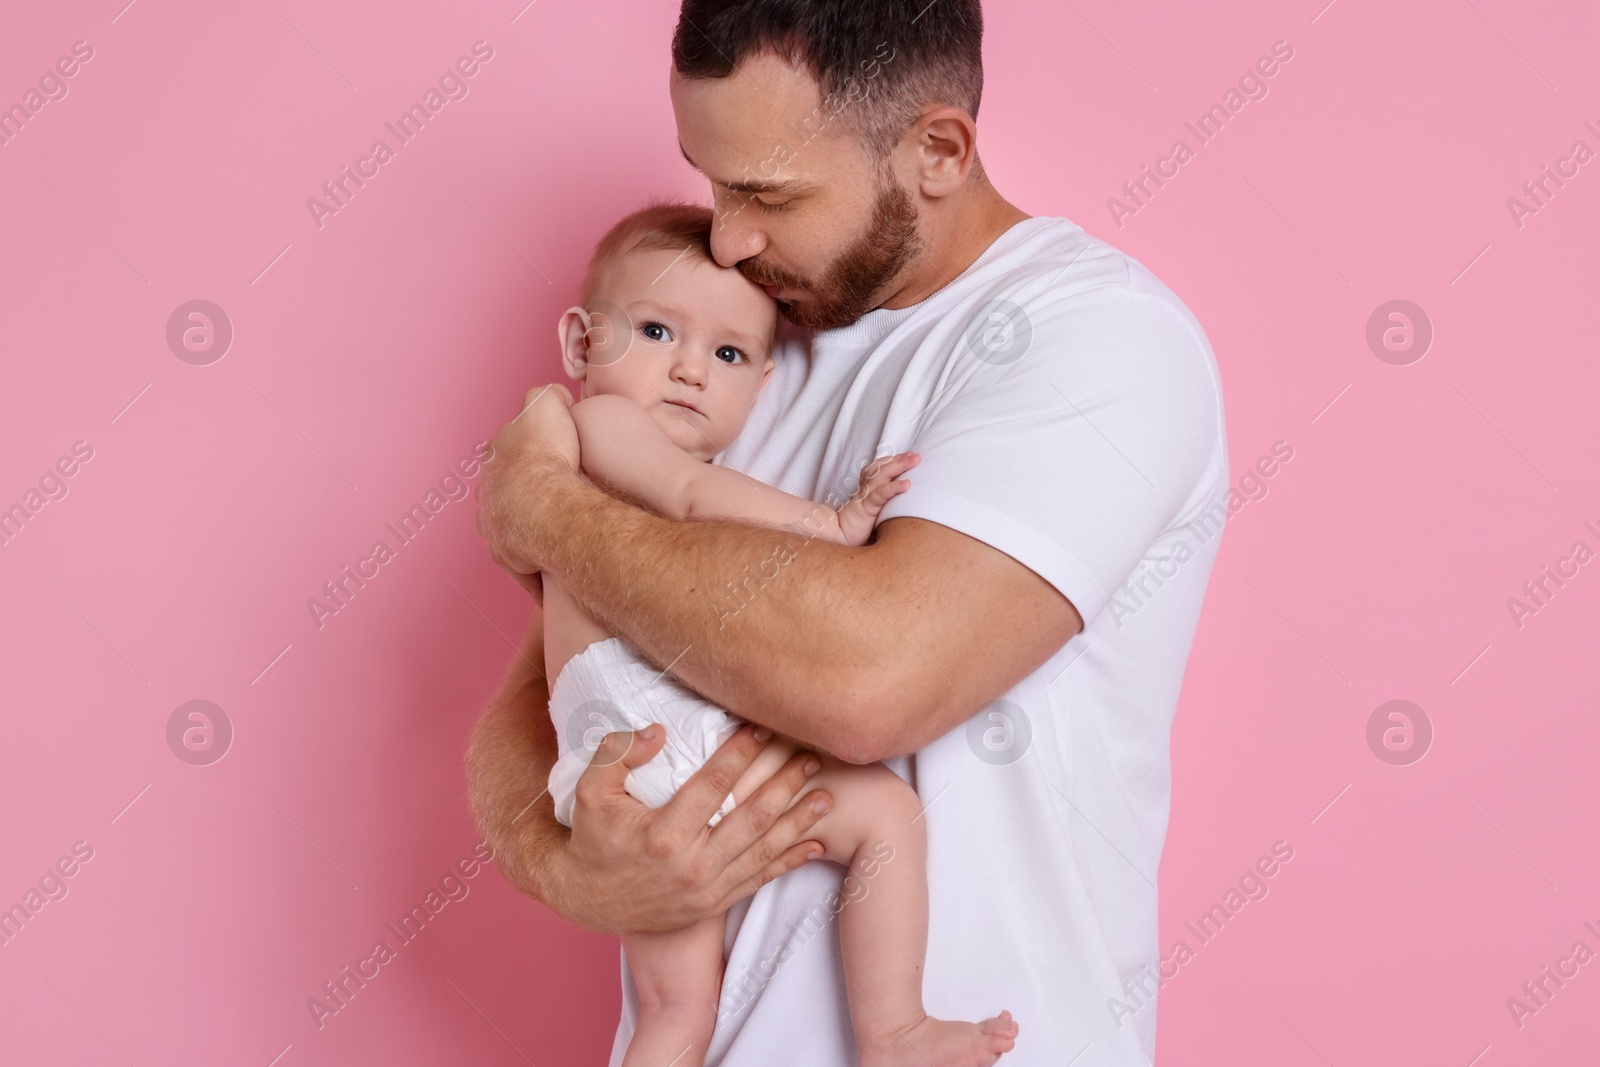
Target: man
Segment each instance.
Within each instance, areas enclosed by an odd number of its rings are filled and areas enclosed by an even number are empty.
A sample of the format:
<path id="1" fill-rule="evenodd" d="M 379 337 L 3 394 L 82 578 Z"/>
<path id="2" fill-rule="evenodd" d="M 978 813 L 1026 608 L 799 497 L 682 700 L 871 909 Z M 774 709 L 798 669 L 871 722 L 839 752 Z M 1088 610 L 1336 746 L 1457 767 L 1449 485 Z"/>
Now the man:
<path id="1" fill-rule="evenodd" d="M 1021 1026 L 1009 1064 L 1142 1064 L 1153 1056 L 1158 864 L 1169 810 L 1169 728 L 1210 567 L 1228 479 L 1219 378 L 1205 335 L 1180 300 L 1138 264 L 1062 218 L 1031 218 L 998 195 L 977 160 L 975 123 L 982 80 L 979 0 L 939 0 L 920 11 L 857 0 L 685 0 L 674 42 L 670 88 L 683 155 L 713 184 L 715 258 L 767 287 L 797 330 L 783 339 L 774 374 L 741 436 L 717 461 L 790 492 L 837 504 L 866 459 L 911 448 L 923 459 L 865 547 L 843 548 L 795 533 L 724 522 L 674 522 L 609 495 L 582 476 L 564 388 L 537 390 L 500 434 L 480 491 L 479 525 L 496 559 L 532 589 L 547 570 L 607 627 L 692 688 L 744 718 L 856 763 L 883 760 L 919 790 L 927 823 L 931 916 L 925 987 L 926 1010 L 943 1018 L 983 1018 L 1007 1007 Z M 476 730 L 468 758 L 475 813 L 508 879 L 567 918 L 608 933 L 668 929 L 728 910 L 728 958 L 710 1065 L 854 1063 L 834 918 L 844 871 L 810 863 L 811 801 L 785 810 L 808 773 L 804 752 L 710 831 L 704 825 L 766 736 L 744 729 L 664 808 L 649 810 L 623 792 L 624 775 L 660 749 L 661 730 L 609 735 L 580 785 L 570 834 L 540 792 L 556 754 L 537 618 L 519 659 Z M 612 1062 L 625 1050 L 637 1001 L 624 967 L 624 1010 Z"/>

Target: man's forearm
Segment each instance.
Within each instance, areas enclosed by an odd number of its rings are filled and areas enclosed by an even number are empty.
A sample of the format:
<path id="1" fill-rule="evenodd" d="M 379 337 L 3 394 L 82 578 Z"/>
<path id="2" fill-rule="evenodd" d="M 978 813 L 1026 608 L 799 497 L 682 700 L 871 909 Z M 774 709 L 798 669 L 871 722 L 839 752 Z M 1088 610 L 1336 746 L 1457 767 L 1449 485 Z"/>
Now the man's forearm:
<path id="1" fill-rule="evenodd" d="M 565 589 L 603 624 L 711 700 L 744 717 L 848 760 L 863 750 L 861 712 L 884 687 L 879 683 L 898 638 L 880 612 L 886 592 L 875 587 L 866 547 L 848 548 L 817 537 L 729 522 L 675 522 L 620 501 L 575 474 L 537 461 L 530 463 L 516 491 L 541 502 L 520 534 L 540 566 L 558 575 Z"/>
<path id="2" fill-rule="evenodd" d="M 497 867 L 515 887 L 563 914 L 553 870 L 568 832 L 554 817 L 553 802 L 545 788 L 550 770 L 558 756 L 557 741 L 548 717 L 548 691 L 543 674 L 542 643 L 525 642 L 503 685 L 487 707 L 473 731 L 467 754 L 469 800 L 478 829 L 493 848 Z M 533 627 L 543 624 L 536 614 Z"/>

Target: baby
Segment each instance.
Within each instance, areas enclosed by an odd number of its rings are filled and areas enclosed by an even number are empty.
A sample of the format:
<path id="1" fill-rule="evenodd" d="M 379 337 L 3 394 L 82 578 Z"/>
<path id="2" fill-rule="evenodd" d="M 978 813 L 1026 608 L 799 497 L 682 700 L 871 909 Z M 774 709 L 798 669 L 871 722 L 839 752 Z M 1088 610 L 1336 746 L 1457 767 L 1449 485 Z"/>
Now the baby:
<path id="1" fill-rule="evenodd" d="M 711 209 L 672 204 L 648 207 L 619 221 L 596 246 L 578 306 L 563 313 L 559 326 L 565 371 L 582 385 L 571 411 L 579 436 L 583 469 L 594 479 L 672 518 L 734 520 L 800 530 L 846 545 L 866 544 L 881 508 L 910 483 L 896 478 L 918 462 L 910 451 L 866 465 L 857 494 L 837 510 L 789 494 L 710 461 L 737 437 L 771 371 L 777 307 L 761 288 L 711 260 Z M 861 1067 L 985 1067 L 1013 1048 L 1018 1027 L 1007 1012 L 978 1024 L 934 1019 L 923 1010 L 922 979 L 928 920 L 924 830 L 917 793 L 882 764 L 851 765 L 819 752 L 822 768 L 802 789 L 826 788 L 836 803 L 810 830 L 829 860 L 857 873 L 847 879 L 838 931 Z M 659 723 L 667 731 L 663 751 L 627 776 L 626 790 L 648 806 L 661 807 L 743 722 L 659 670 L 598 623 L 544 575 L 545 653 L 552 684 L 549 707 L 562 750 L 548 781 L 558 820 L 570 827 L 576 782 L 605 733 Z M 679 930 L 623 938 L 640 1013 L 623 1067 L 699 1067 L 714 1032 L 723 969 L 724 915 Z M 794 741 L 775 734 L 710 821 L 710 826 L 748 797 L 798 750 Z"/>

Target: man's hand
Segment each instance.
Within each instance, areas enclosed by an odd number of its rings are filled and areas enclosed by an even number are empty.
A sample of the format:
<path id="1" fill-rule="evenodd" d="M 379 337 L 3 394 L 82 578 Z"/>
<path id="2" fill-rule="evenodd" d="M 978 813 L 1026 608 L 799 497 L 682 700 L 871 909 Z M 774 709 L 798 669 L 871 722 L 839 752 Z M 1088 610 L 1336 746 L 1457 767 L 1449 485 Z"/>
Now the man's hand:
<path id="1" fill-rule="evenodd" d="M 534 483 L 537 477 L 552 470 L 570 473 L 577 472 L 580 460 L 578 435 L 569 410 L 574 400 L 565 386 L 554 383 L 528 391 L 518 414 L 502 427 L 494 438 L 490 461 L 486 462 L 476 493 L 478 504 L 476 527 L 486 541 L 494 560 L 540 600 L 541 590 L 537 583 L 538 564 L 523 550 L 529 526 L 537 520 L 541 502 Z"/>
<path id="2" fill-rule="evenodd" d="M 521 409 L 496 435 L 493 455 L 498 456 L 525 454 L 550 457 L 562 461 L 569 470 L 576 471 L 580 463 L 579 438 L 569 412 L 574 401 L 567 387 L 556 382 L 527 391 Z"/>
<path id="3" fill-rule="evenodd" d="M 676 929 L 723 910 L 772 879 L 806 862 L 822 845 L 805 837 L 821 814 L 810 805 L 826 792 L 817 788 L 788 810 L 808 780 L 809 752 L 800 751 L 711 830 L 704 824 L 771 738 L 750 726 L 740 728 L 662 809 L 651 810 L 624 792 L 627 772 L 659 752 L 665 733 L 657 723 L 648 740 L 626 732 L 607 735 L 579 782 L 572 831 L 557 821 L 547 782 L 560 750 L 549 712 L 541 614 L 534 613 L 504 681 L 473 730 L 467 754 L 468 794 L 477 828 L 494 850 L 494 862 L 511 884 L 570 921 L 600 932 L 619 934 Z"/>
<path id="4" fill-rule="evenodd" d="M 660 750 L 666 734 L 659 724 L 643 731 L 607 734 L 577 785 L 571 832 L 561 863 L 574 880 L 563 894 L 563 914 L 589 928 L 620 935 L 678 929 L 722 912 L 772 879 L 822 855 L 822 844 L 804 837 L 824 811 L 814 809 L 819 800 L 831 805 L 831 796 L 821 790 L 810 791 L 805 802 L 788 807 L 818 765 L 815 755 L 803 750 L 711 829 L 706 823 L 771 736 L 765 728 L 742 726 L 664 806 L 652 810 L 624 791 L 628 771 L 644 764 Z"/>

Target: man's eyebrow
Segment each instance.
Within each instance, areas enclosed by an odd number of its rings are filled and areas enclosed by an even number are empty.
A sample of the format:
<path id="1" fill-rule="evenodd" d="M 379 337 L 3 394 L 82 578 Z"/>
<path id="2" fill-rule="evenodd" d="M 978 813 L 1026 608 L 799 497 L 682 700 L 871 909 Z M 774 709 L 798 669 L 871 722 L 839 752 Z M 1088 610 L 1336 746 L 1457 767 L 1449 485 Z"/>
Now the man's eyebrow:
<path id="1" fill-rule="evenodd" d="M 755 179 L 747 181 L 728 182 L 711 179 L 714 183 L 732 192 L 752 195 L 769 194 L 795 194 L 805 191 L 807 187 L 806 183 L 795 180 L 769 180 Z M 678 144 L 683 158 L 697 171 L 702 170 L 688 155 L 680 140 Z"/>
<path id="2" fill-rule="evenodd" d="M 732 192 L 754 195 L 765 194 L 796 194 L 807 189 L 806 183 L 796 180 L 766 180 L 756 179 L 747 181 L 733 182 L 715 182 Z"/>

